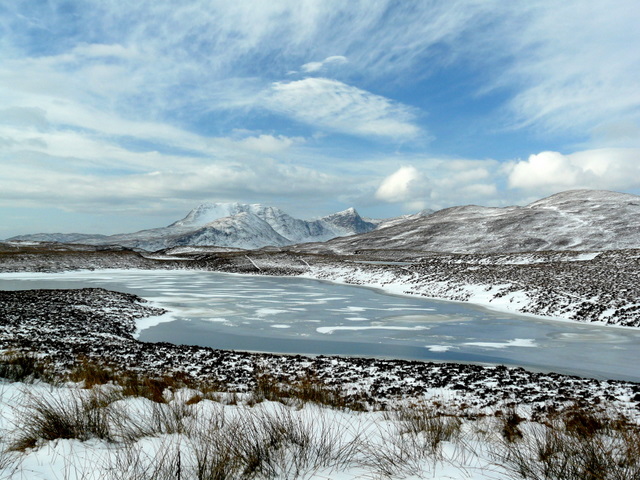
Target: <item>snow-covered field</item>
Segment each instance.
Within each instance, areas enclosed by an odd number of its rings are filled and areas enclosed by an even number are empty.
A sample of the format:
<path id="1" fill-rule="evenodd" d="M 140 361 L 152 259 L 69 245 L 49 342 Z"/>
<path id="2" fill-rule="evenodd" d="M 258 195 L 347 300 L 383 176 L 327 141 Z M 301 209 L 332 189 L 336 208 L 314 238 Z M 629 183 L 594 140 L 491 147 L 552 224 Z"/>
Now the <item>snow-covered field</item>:
<path id="1" fill-rule="evenodd" d="M 0 477 L 8 479 L 96 479 L 241 478 L 243 470 L 251 469 L 252 456 L 264 458 L 246 478 L 293 478 L 348 479 L 381 477 L 493 479 L 508 478 L 493 466 L 487 440 L 474 431 L 476 426 L 471 420 L 460 424 L 450 439 L 432 449 L 428 437 L 403 438 L 401 422 L 392 420 L 384 412 L 350 412 L 315 405 L 287 406 L 271 401 L 252 406 L 244 404 L 230 405 L 206 399 L 192 404 L 198 392 L 183 390 L 168 395 L 169 403 L 161 404 L 139 397 L 122 398 L 106 389 L 99 393 L 70 386 L 55 387 L 44 384 L 0 383 L 0 434 L 5 448 L 19 450 L 0 453 Z M 79 438 L 27 438 L 37 429 L 34 409 L 48 407 L 73 417 L 91 402 L 100 402 L 102 410 L 93 413 L 97 425 L 86 425 L 88 432 L 75 432 Z M 281 436 L 279 445 L 268 445 L 275 435 Z M 15 446 L 32 440 L 36 443 L 25 448 Z M 224 400 L 224 394 L 209 397 Z"/>
<path id="2" fill-rule="evenodd" d="M 537 479 L 544 470 L 548 479 L 584 478 L 592 467 L 611 468 L 593 479 L 635 479 L 640 472 L 640 457 L 636 456 L 640 433 L 636 422 L 620 427 L 621 417 L 578 409 L 542 423 L 530 419 L 526 408 L 507 408 L 485 416 L 474 410 L 444 412 L 447 392 L 429 402 L 398 402 L 388 410 L 359 412 L 291 398 L 271 402 L 254 394 L 230 394 L 184 388 L 165 391 L 163 400 L 125 395 L 121 387 L 111 384 L 82 389 L 80 384 L 68 383 L 56 386 L 40 382 L 31 384 L 0 382 L 0 479 L 130 480 L 145 479 L 303 479 L 334 480 L 395 478 L 412 479 L 459 479 L 478 480 Z M 548 457 L 535 457 L 546 448 Z M 579 456 L 593 451 L 588 460 Z M 564 473 L 554 475 L 553 468 Z"/>

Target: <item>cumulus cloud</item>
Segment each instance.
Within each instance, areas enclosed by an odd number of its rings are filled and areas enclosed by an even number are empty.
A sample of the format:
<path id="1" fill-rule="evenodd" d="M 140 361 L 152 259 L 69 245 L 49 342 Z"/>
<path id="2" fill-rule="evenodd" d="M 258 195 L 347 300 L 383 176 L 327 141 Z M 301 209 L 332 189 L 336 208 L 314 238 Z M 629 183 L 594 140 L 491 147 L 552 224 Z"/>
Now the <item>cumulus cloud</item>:
<path id="1" fill-rule="evenodd" d="M 416 137 L 421 131 L 415 122 L 415 116 L 411 108 L 383 97 L 336 80 L 324 78 L 307 78 L 299 81 L 274 83 L 266 96 L 264 106 L 269 109 L 315 127 L 353 135 L 385 137 L 402 139 Z"/>
<path id="2" fill-rule="evenodd" d="M 301 68 L 303 72 L 309 73 L 316 72 L 322 70 L 326 66 L 331 65 L 335 65 L 344 64 L 348 62 L 347 58 L 343 56 L 330 56 L 319 62 L 311 62 L 304 64 Z"/>
<path id="3" fill-rule="evenodd" d="M 384 179 L 375 193 L 376 198 L 383 201 L 393 203 L 404 203 L 407 208 L 420 209 L 425 208 L 425 201 L 428 196 L 430 191 L 429 184 L 429 179 L 420 172 L 414 166 L 403 166 L 395 172 Z"/>
<path id="4" fill-rule="evenodd" d="M 609 148 L 605 149 L 588 150 L 565 155 L 558 152 L 547 151 L 532 155 L 526 160 L 514 162 L 506 166 L 509 187 L 548 193 L 564 189 L 577 188 L 615 189 L 635 189 L 640 188 L 640 149 L 624 149 Z"/>
<path id="5" fill-rule="evenodd" d="M 555 188 L 559 186 L 577 186 L 584 172 L 580 167 L 575 165 L 564 155 L 558 152 L 547 151 L 538 154 L 530 155 L 527 161 L 522 161 L 517 163 L 513 166 L 509 175 L 509 186 L 513 188 L 529 188 L 550 187 Z"/>

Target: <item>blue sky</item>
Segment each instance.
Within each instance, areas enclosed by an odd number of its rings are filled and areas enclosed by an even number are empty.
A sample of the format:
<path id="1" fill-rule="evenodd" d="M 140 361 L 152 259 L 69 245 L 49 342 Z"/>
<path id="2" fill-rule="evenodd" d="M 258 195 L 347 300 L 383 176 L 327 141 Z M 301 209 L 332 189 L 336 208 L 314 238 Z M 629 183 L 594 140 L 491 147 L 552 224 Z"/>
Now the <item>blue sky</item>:
<path id="1" fill-rule="evenodd" d="M 115 233 L 165 225 L 181 217 L 198 204 L 209 200 L 272 204 L 302 218 L 312 218 L 354 206 L 363 216 L 382 217 L 472 203 L 490 206 L 524 204 L 547 195 L 572 188 L 599 188 L 640 194 L 640 4 L 635 0 L 604 1 L 586 0 L 508 2 L 487 0 L 356 1 L 306 0 L 62 1 L 17 0 L 0 4 L 0 238 L 41 231 Z"/>

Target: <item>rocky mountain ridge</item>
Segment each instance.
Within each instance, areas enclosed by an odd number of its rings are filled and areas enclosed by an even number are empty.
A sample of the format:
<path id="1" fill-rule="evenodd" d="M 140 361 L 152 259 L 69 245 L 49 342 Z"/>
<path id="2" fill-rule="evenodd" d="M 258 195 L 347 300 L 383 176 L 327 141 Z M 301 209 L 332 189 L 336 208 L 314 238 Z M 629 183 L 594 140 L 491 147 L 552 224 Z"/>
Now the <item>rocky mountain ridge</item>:
<path id="1" fill-rule="evenodd" d="M 200 205 L 183 218 L 166 227 L 112 236 L 76 234 L 41 234 L 12 237 L 10 241 L 37 241 L 102 245 L 110 244 L 151 251 L 180 247 L 211 247 L 243 249 L 257 249 L 265 247 L 287 247 L 299 252 L 349 254 L 358 252 L 393 251 L 464 253 L 485 253 L 559 251 L 597 251 L 617 249 L 640 248 L 640 196 L 601 190 L 575 190 L 559 193 L 524 206 L 488 207 L 473 205 L 451 207 L 435 212 L 427 211 L 386 220 L 363 219 L 353 208 L 311 221 L 294 218 L 278 208 L 254 204 L 228 203 L 212 203 Z"/>
<path id="2" fill-rule="evenodd" d="M 310 221 L 294 218 L 278 208 L 255 204 L 227 203 L 206 203 L 200 205 L 187 214 L 184 218 L 164 227 L 139 231 L 134 233 L 113 235 L 61 234 L 37 234 L 12 237 L 9 241 L 37 241 L 99 245 L 113 244 L 150 251 L 183 246 L 212 246 L 254 249 L 270 246 L 280 247 L 304 242 L 321 242 L 337 237 L 367 232 L 376 228 L 376 224 L 362 219 L 356 210 L 352 208 L 315 220 Z"/>

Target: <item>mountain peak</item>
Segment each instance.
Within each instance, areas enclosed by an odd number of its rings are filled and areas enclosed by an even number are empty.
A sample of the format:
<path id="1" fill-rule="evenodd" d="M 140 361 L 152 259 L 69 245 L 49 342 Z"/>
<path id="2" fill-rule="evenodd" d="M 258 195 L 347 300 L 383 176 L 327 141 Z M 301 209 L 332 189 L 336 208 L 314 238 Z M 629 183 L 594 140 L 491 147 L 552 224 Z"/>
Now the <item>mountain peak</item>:
<path id="1" fill-rule="evenodd" d="M 216 203 L 212 202 L 207 202 L 199 205 L 188 213 L 184 218 L 168 226 L 171 227 L 190 227 L 203 226 L 207 224 L 223 218 L 236 215 L 240 213 L 254 213 L 268 209 L 273 209 L 273 207 L 265 207 L 260 204 L 245 204 L 237 202 L 230 202 L 226 203 L 220 202 Z"/>
<path id="2" fill-rule="evenodd" d="M 349 207 L 349 208 L 342 211 L 336 213 L 336 215 L 358 215 L 358 213 L 354 207 Z"/>
<path id="3" fill-rule="evenodd" d="M 335 231 L 340 233 L 335 236 L 343 236 L 367 232 L 374 230 L 378 226 L 374 223 L 368 222 L 361 218 L 357 211 L 352 207 L 347 209 L 321 218 L 319 221 L 329 225 Z"/>
<path id="4" fill-rule="evenodd" d="M 180 245 L 205 246 L 220 246 L 251 249 L 266 246 L 280 246 L 311 242 L 321 242 L 340 236 L 344 236 L 371 231 L 376 228 L 376 224 L 364 221 L 353 207 L 318 220 L 310 221 L 294 218 L 278 208 L 257 204 L 246 204 L 237 202 L 221 203 L 208 202 L 198 205 L 183 218 L 166 227 L 110 236 L 80 235 L 55 237 L 56 241 L 68 242 L 70 238 L 78 242 L 97 245 L 106 244 L 115 244 L 152 251 Z"/>
<path id="5" fill-rule="evenodd" d="M 356 217 L 360 218 L 360 216 L 354 207 L 349 208 L 342 211 L 338 212 L 322 217 L 322 221 L 330 218 L 351 217 Z"/>

